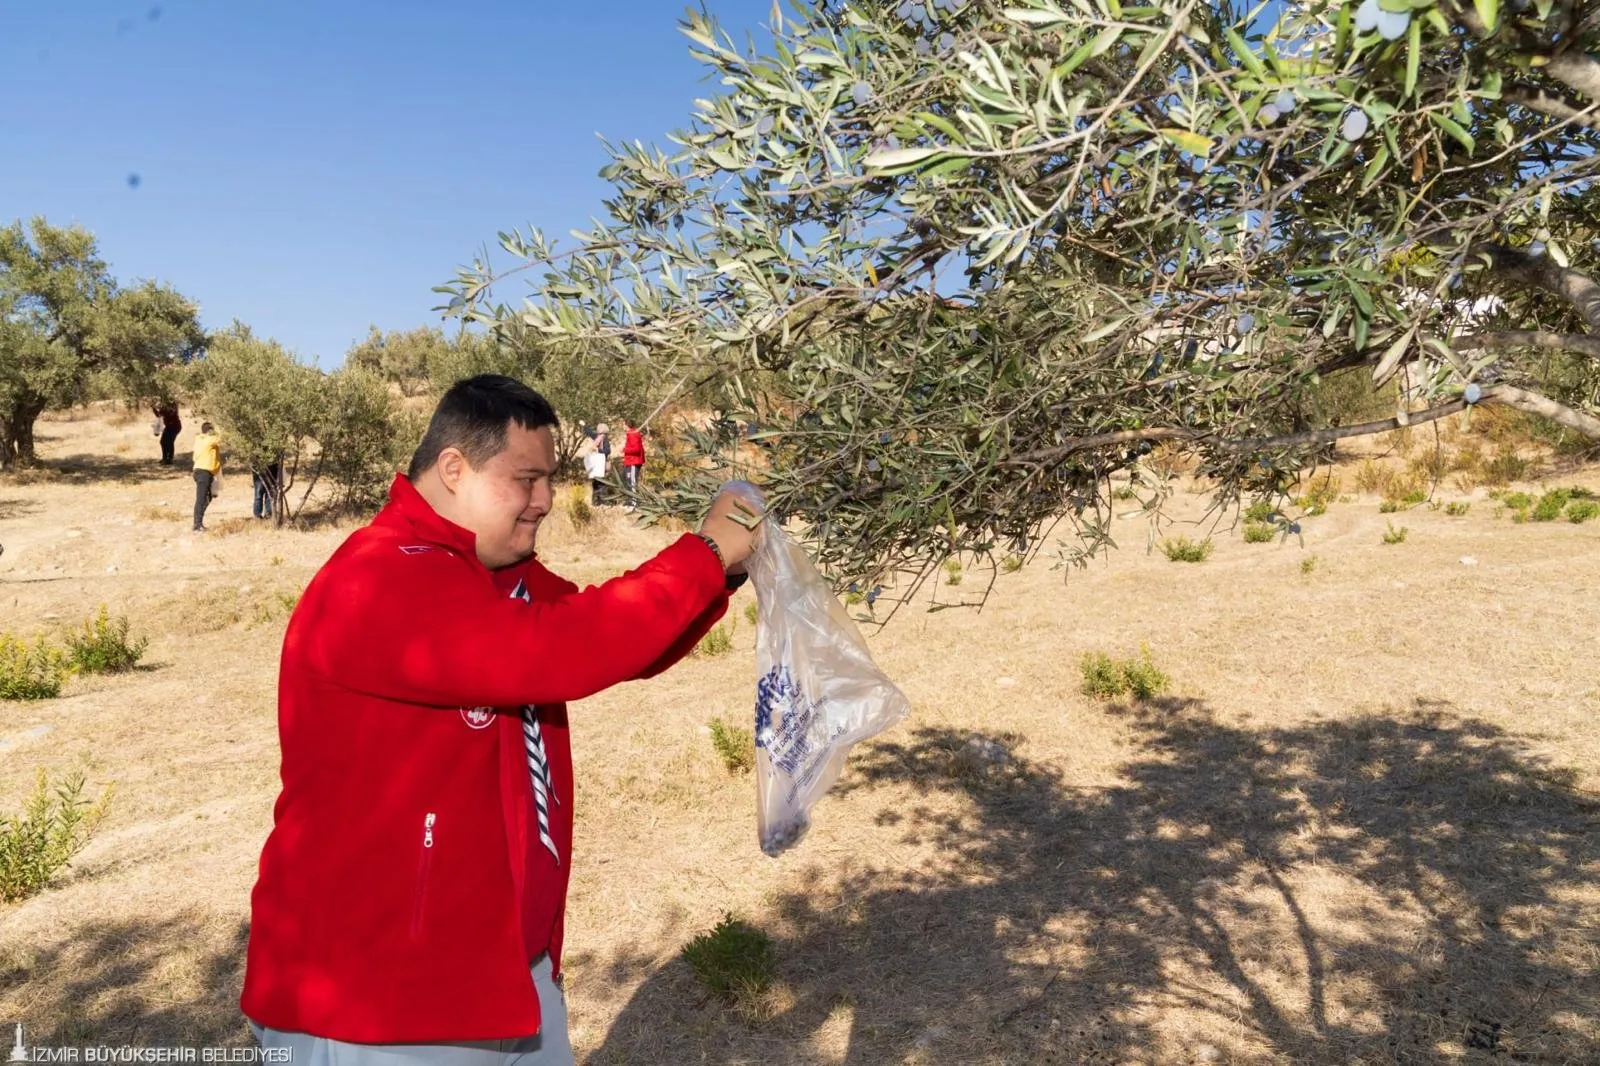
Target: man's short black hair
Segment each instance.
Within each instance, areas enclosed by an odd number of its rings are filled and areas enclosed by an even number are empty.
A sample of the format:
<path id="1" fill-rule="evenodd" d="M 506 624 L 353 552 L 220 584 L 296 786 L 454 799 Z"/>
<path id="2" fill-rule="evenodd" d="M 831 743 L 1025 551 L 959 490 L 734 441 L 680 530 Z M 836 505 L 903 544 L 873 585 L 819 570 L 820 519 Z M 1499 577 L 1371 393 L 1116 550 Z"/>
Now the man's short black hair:
<path id="1" fill-rule="evenodd" d="M 411 459 L 407 477 L 413 481 L 433 466 L 444 448 L 456 447 L 474 468 L 478 468 L 505 448 L 508 425 L 514 423 L 526 429 L 558 426 L 558 418 L 550 403 L 538 393 L 520 381 L 503 375 L 485 374 L 457 382 L 448 389 L 438 403 L 423 439 Z"/>

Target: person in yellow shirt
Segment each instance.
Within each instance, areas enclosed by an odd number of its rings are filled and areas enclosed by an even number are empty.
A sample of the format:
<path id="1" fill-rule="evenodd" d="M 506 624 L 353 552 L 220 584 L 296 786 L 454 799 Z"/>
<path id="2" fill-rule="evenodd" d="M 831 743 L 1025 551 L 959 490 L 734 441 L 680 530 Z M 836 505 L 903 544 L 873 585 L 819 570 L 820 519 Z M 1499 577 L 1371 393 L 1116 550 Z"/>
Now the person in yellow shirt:
<path id="1" fill-rule="evenodd" d="M 220 438 L 215 432 L 212 424 L 208 421 L 202 423 L 200 431 L 193 444 L 193 474 L 196 485 L 196 492 L 193 516 L 193 531 L 205 532 L 203 521 L 206 509 L 214 496 L 218 477 L 221 469 Z"/>

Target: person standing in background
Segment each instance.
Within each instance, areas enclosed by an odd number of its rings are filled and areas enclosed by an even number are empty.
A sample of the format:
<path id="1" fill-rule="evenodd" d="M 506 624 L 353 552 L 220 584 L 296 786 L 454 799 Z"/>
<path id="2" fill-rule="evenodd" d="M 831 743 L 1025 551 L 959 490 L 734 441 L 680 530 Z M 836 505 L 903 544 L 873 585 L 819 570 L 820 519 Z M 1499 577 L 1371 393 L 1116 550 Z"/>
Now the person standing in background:
<path id="1" fill-rule="evenodd" d="M 159 433 L 161 453 L 160 465 L 173 465 L 175 441 L 182 428 L 181 420 L 177 403 L 170 400 L 165 400 L 151 409 L 160 423 Z"/>
<path id="2" fill-rule="evenodd" d="M 274 501 L 278 498 L 283 462 L 281 453 L 265 469 L 252 472 L 252 476 L 254 492 L 252 508 L 253 516 L 258 519 L 265 519 L 273 517 Z"/>
<path id="3" fill-rule="evenodd" d="M 638 485 L 645 459 L 645 448 L 643 443 L 642 430 L 630 419 L 625 419 L 625 438 L 623 455 L 624 477 L 629 496 L 628 509 L 633 510 L 636 506 L 636 497 Z"/>
<path id="4" fill-rule="evenodd" d="M 602 422 L 596 426 L 593 442 L 594 452 L 600 455 L 601 459 L 597 465 L 599 469 L 599 483 L 594 486 L 593 503 L 597 505 L 608 503 L 610 498 L 603 480 L 609 475 L 609 462 L 612 449 L 609 437 L 609 425 Z"/>
<path id="5" fill-rule="evenodd" d="M 210 500 L 214 497 L 217 479 L 221 470 L 220 439 L 210 421 L 204 421 L 195 441 L 193 451 L 193 475 L 196 485 L 196 492 L 193 516 L 193 532 L 206 532 L 203 521 Z"/>

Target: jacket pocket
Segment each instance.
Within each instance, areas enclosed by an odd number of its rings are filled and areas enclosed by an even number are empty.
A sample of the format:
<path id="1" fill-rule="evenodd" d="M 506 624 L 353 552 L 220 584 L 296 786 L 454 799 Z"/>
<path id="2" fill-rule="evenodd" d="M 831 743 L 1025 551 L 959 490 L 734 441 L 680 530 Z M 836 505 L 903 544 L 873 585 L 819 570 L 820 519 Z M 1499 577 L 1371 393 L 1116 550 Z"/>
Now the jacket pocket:
<path id="1" fill-rule="evenodd" d="M 435 841 L 436 813 L 428 812 L 425 816 L 414 894 L 410 933 L 414 940 L 421 937 Z"/>

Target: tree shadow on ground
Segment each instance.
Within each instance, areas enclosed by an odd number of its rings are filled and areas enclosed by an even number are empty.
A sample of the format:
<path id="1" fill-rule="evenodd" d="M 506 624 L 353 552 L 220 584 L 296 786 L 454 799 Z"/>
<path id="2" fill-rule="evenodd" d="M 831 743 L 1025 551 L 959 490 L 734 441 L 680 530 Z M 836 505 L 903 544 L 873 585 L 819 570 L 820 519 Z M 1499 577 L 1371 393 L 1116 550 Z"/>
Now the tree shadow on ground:
<path id="1" fill-rule="evenodd" d="M 250 1032 L 238 1009 L 249 923 L 241 920 L 223 920 L 195 911 L 163 919 L 84 923 L 69 940 L 50 950 L 31 952 L 12 945 L 7 956 L 0 958 L 0 1003 L 7 1007 L 5 1020 L 24 1023 L 29 1044 L 57 1046 L 112 1045 L 130 1044 L 149 1047 L 233 1045 L 251 1044 Z"/>
<path id="2" fill-rule="evenodd" d="M 1241 1063 L 1425 1063 L 1461 1054 L 1481 1061 L 1578 1062 L 1591 1052 L 1600 994 L 1594 971 L 1594 886 L 1600 878 L 1600 805 L 1494 725 L 1428 705 L 1390 716 L 1255 730 L 1222 723 L 1201 704 L 1169 700 L 1125 713 L 1137 748 L 1121 786 L 1079 790 L 1016 754 L 1017 738 L 925 728 L 856 757 L 843 790 L 883 793 L 882 824 L 939 847 L 937 868 L 857 874 L 798 884 L 775 901 L 767 925 L 776 942 L 781 988 L 764 1019 L 707 997 L 680 960 L 660 968 L 638 987 L 588 1063 L 805 1063 L 825 1058 L 813 1041 L 830 1044 L 850 1064 L 894 1062 L 1031 1063 L 1222 1061 Z M 638 969 L 623 965 L 608 978 L 630 984 Z"/>
<path id="3" fill-rule="evenodd" d="M 126 485 L 154 481 L 186 480 L 192 477 L 192 453 L 179 453 L 173 465 L 161 465 L 156 457 L 134 457 L 80 454 L 42 460 L 15 475 L 19 482 L 49 482 L 81 485 L 109 483 Z"/>
<path id="4" fill-rule="evenodd" d="M 34 501 L 21 498 L 10 498 L 8 499 L 0 499 L 0 521 L 17 519 L 40 511 L 41 505 Z"/>

